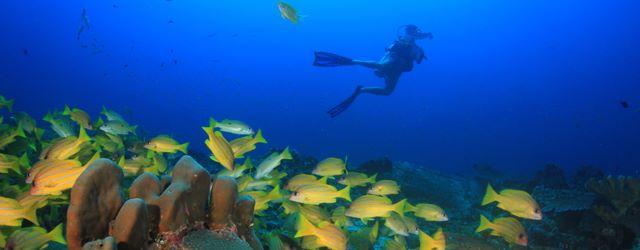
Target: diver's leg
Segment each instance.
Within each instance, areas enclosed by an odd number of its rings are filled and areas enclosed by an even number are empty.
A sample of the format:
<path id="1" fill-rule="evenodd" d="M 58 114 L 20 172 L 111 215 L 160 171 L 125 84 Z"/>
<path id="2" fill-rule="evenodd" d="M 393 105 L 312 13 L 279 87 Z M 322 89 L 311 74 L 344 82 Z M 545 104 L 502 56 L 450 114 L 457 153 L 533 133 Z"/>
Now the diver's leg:
<path id="1" fill-rule="evenodd" d="M 365 67 L 375 69 L 380 69 L 382 68 L 382 64 L 378 63 L 380 62 L 372 61 L 354 60 L 353 59 L 353 63 L 356 65 L 364 66 Z"/>
<path id="2" fill-rule="evenodd" d="M 360 93 L 363 88 L 362 86 L 357 86 L 351 96 L 344 100 L 339 104 L 334 107 L 328 111 L 326 112 L 331 116 L 329 117 L 333 118 L 337 116 L 346 110 L 355 100 Z"/>
<path id="3" fill-rule="evenodd" d="M 365 93 L 377 95 L 382 95 L 387 96 L 391 94 L 394 91 L 400 76 L 400 74 L 391 74 L 393 75 L 385 76 L 385 86 L 384 88 L 378 87 L 370 87 L 362 88 L 360 92 L 361 93 Z"/>

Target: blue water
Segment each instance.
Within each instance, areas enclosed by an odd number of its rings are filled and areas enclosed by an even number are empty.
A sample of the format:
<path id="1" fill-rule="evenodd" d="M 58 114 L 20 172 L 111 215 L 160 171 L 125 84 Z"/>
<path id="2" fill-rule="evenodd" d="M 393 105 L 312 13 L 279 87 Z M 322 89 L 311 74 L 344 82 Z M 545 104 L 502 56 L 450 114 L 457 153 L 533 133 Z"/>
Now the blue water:
<path id="1" fill-rule="evenodd" d="M 303 153 L 320 157 L 348 155 L 354 164 L 382 156 L 419 163 L 429 167 L 454 172 L 468 171 L 474 163 L 485 163 L 516 173 L 530 173 L 552 161 L 569 170 L 585 165 L 597 165 L 613 173 L 636 174 L 640 165 L 640 21 L 638 1 L 462 1 L 458 0 L 436 1 L 401 0 L 391 1 L 289 1 L 304 16 L 300 24 L 294 25 L 280 18 L 275 1 L 148 1 L 30 1 L 0 1 L 0 94 L 16 100 L 15 108 L 40 118 L 49 110 L 69 105 L 83 108 L 95 117 L 103 105 L 116 110 L 152 134 L 167 133 L 182 141 L 192 141 L 192 149 L 206 152 L 202 142 L 206 137 L 200 127 L 207 124 L 208 117 L 240 119 L 264 131 L 270 147 L 290 146 Z M 398 26 L 413 23 L 434 34 L 433 41 L 418 41 L 430 59 L 403 76 L 395 92 L 389 97 L 361 96 L 347 112 L 333 120 L 324 112 L 349 95 L 356 85 L 382 85 L 369 69 L 355 67 L 317 68 L 311 65 L 314 50 L 329 51 L 360 59 L 379 59 L 395 38 Z M 76 39 L 83 7 L 92 25 Z M 622 108 L 621 101 L 629 102 L 630 108 Z"/>

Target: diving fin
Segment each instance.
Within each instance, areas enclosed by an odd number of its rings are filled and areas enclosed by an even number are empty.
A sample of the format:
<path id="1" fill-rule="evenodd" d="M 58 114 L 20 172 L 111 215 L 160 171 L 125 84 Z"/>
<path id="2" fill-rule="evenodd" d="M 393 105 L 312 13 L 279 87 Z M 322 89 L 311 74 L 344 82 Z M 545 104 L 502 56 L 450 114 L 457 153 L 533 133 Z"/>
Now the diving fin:
<path id="1" fill-rule="evenodd" d="M 315 57 L 314 60 L 313 64 L 314 66 L 325 67 L 332 67 L 350 65 L 354 65 L 354 61 L 350 58 L 331 53 L 325 52 L 314 52 Z"/>

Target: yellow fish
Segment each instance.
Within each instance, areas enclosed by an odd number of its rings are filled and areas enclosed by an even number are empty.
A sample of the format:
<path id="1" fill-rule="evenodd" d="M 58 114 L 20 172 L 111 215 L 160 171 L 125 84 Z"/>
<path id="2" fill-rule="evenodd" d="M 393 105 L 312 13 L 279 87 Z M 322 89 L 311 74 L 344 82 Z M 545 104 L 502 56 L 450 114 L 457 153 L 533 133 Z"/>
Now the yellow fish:
<path id="1" fill-rule="evenodd" d="M 67 137 L 57 142 L 49 149 L 44 159 L 52 159 L 63 160 L 68 159 L 75 155 L 79 152 L 85 147 L 91 145 L 88 143 L 91 139 L 86 132 L 84 128 L 81 127 L 78 137 L 72 137 L 74 136 Z"/>
<path id="2" fill-rule="evenodd" d="M 409 230 L 404 222 L 403 218 L 399 214 L 395 212 L 391 212 L 389 218 L 388 216 L 385 220 L 385 226 L 393 231 L 395 234 L 403 236 L 409 236 Z"/>
<path id="3" fill-rule="evenodd" d="M 371 177 L 367 177 L 367 175 L 363 173 L 355 172 L 351 171 L 346 174 L 345 177 L 339 180 L 338 183 L 345 185 L 348 185 L 354 187 L 365 186 L 370 183 L 375 183 L 377 176 L 377 174 L 372 175 Z"/>
<path id="4" fill-rule="evenodd" d="M 210 118 L 210 123 L 212 127 L 217 128 L 224 132 L 240 135 L 251 135 L 254 133 L 252 129 L 246 124 L 243 122 L 235 120 L 232 120 L 226 119 L 219 122 L 215 120 L 212 118 Z"/>
<path id="5" fill-rule="evenodd" d="M 324 221 L 329 221 L 331 218 L 330 214 L 325 210 L 319 206 L 315 205 L 298 204 L 299 208 L 298 211 L 306 218 L 312 223 L 317 225 Z"/>
<path id="6" fill-rule="evenodd" d="M 30 195 L 29 192 L 23 192 L 17 199 L 18 203 L 23 207 L 30 207 L 35 205 L 36 209 L 42 208 L 46 206 L 48 203 L 48 199 L 53 198 L 50 196 L 38 196 Z"/>
<path id="7" fill-rule="evenodd" d="M 87 112 L 78 108 L 70 109 L 69 106 L 65 106 L 65 108 L 63 112 L 62 111 L 62 115 L 66 115 L 70 117 L 71 120 L 75 121 L 79 125 L 84 128 L 89 130 L 93 129 L 90 118 Z"/>
<path id="8" fill-rule="evenodd" d="M 51 125 L 52 130 L 61 137 L 66 137 L 71 136 L 75 133 L 74 132 L 72 121 L 71 121 L 65 117 L 62 117 L 58 116 L 55 112 L 53 113 L 47 113 L 43 119 L 45 121 L 50 123 Z"/>
<path id="9" fill-rule="evenodd" d="M 213 126 L 208 127 L 203 127 L 203 129 L 208 136 L 208 138 L 205 143 L 217 161 L 224 167 L 229 170 L 234 171 L 234 157 L 233 152 L 228 142 L 219 131 L 213 131 Z"/>
<path id="10" fill-rule="evenodd" d="M 350 217 L 363 219 L 368 218 L 382 217 L 385 218 L 390 216 L 391 212 L 395 212 L 403 216 L 406 203 L 406 199 L 402 200 L 393 205 L 389 198 L 383 196 L 371 195 L 364 195 L 355 200 L 350 206 L 347 210 L 345 214 Z"/>
<path id="11" fill-rule="evenodd" d="M 268 203 L 276 201 L 282 199 L 282 194 L 280 193 L 280 189 L 277 185 L 268 193 L 267 193 L 263 191 L 258 191 L 244 192 L 240 194 L 243 195 L 248 195 L 252 197 L 255 201 L 254 209 L 254 213 L 258 213 L 268 208 Z"/>
<path id="12" fill-rule="evenodd" d="M 498 207 L 518 217 L 536 220 L 542 220 L 542 215 L 540 207 L 536 201 L 525 191 L 510 189 L 505 189 L 498 193 L 494 190 L 490 184 L 488 184 L 485 196 L 482 201 L 482 206 L 498 201 Z"/>
<path id="13" fill-rule="evenodd" d="M 343 189 L 338 191 L 335 187 L 329 185 L 323 184 L 312 184 L 310 185 L 305 185 L 300 187 L 293 192 L 289 199 L 299 203 L 316 205 L 324 203 L 335 203 L 337 198 L 340 198 L 351 202 L 350 191 L 350 187 L 348 186 Z"/>
<path id="14" fill-rule="evenodd" d="M 152 159 L 153 161 L 152 168 L 156 170 L 160 173 L 164 173 L 167 169 L 167 161 L 165 157 L 160 154 L 153 154 Z"/>
<path id="15" fill-rule="evenodd" d="M 34 177 L 30 191 L 30 195 L 61 195 L 63 191 L 71 189 L 76 180 L 91 163 L 100 157 L 99 153 L 96 153 L 86 164 L 80 167 L 50 167 L 40 170 Z"/>
<path id="16" fill-rule="evenodd" d="M 408 230 L 409 233 L 417 235 L 419 230 L 418 224 L 416 223 L 415 219 L 409 216 L 405 215 L 406 216 L 402 216 L 401 218 L 406 226 Z"/>
<path id="17" fill-rule="evenodd" d="M 430 236 L 422 231 L 419 231 L 419 236 L 420 246 L 419 250 L 444 250 L 446 246 L 446 238 L 442 230 L 442 228 L 439 228 L 434 234 L 433 236 Z"/>
<path id="18" fill-rule="evenodd" d="M 338 226 L 342 228 L 345 228 L 351 226 L 352 224 L 348 217 L 345 215 L 346 209 L 346 207 L 342 206 L 336 207 L 338 208 L 333 209 L 331 216 L 331 221 L 332 221 Z"/>
<path id="19" fill-rule="evenodd" d="M 106 116 L 108 121 L 121 121 L 126 123 L 126 122 L 121 115 L 116 112 L 112 110 L 108 110 L 107 108 L 103 106 L 102 108 L 101 115 L 102 113 L 105 117 Z"/>
<path id="20" fill-rule="evenodd" d="M 259 143 L 267 143 L 267 141 L 263 138 L 261 130 L 258 130 L 254 138 L 250 135 L 238 138 L 231 141 L 230 145 L 234 154 L 235 158 L 241 158 L 247 153 L 253 151 L 256 147 L 255 145 Z"/>
<path id="21" fill-rule="evenodd" d="M 407 248 L 406 241 L 403 237 L 399 236 L 394 236 L 394 239 L 388 238 L 384 241 L 384 250 L 406 250 Z"/>
<path id="22" fill-rule="evenodd" d="M 166 135 L 160 135 L 155 137 L 145 144 L 145 148 L 155 152 L 162 153 L 175 153 L 179 151 L 187 155 L 187 148 L 189 144 L 188 142 L 183 144 L 179 144 L 176 140 Z"/>
<path id="23" fill-rule="evenodd" d="M 125 121 L 119 120 L 111 120 L 106 122 L 99 127 L 99 129 L 107 133 L 115 135 L 121 135 L 136 134 L 135 130 L 136 132 L 137 125 L 131 126 L 127 123 Z"/>
<path id="24" fill-rule="evenodd" d="M 298 174 L 290 179 L 285 187 L 285 189 L 286 189 L 290 191 L 294 191 L 300 187 L 306 185 L 315 184 L 319 185 L 323 184 L 327 184 L 327 178 L 325 177 L 318 179 L 317 180 L 315 176 L 306 174 Z"/>
<path id="25" fill-rule="evenodd" d="M 282 18 L 290 21 L 294 24 L 297 24 L 299 20 L 299 17 L 295 8 L 289 4 L 281 1 L 278 1 L 278 8 Z"/>
<path id="26" fill-rule="evenodd" d="M 125 159 L 124 154 L 117 163 L 123 170 L 125 177 L 137 176 L 145 172 L 151 172 L 158 175 L 157 171 L 153 172 L 154 168 L 148 168 L 152 166 L 152 161 L 144 157 L 139 156 L 135 156 L 130 159 Z"/>
<path id="27" fill-rule="evenodd" d="M 346 169 L 346 159 L 344 162 L 343 160 L 338 158 L 337 158 L 332 157 L 325 159 L 317 164 L 316 168 L 314 169 L 312 173 L 316 175 L 323 176 L 335 176 L 342 175 L 345 173 Z"/>
<path id="28" fill-rule="evenodd" d="M 254 178 L 256 179 L 260 179 L 264 177 L 268 177 L 271 172 L 278 166 L 280 165 L 282 160 L 291 160 L 292 156 L 289 151 L 289 148 L 287 147 L 280 153 L 275 152 L 270 155 L 261 162 L 256 169 L 256 172 Z"/>
<path id="29" fill-rule="evenodd" d="M 381 180 L 377 182 L 368 190 L 368 194 L 379 195 L 391 195 L 398 194 L 400 190 L 400 188 L 396 181 L 390 180 Z"/>
<path id="30" fill-rule="evenodd" d="M 4 96 L 0 95 L 0 109 L 4 108 L 6 107 L 9 112 L 12 112 L 12 108 L 14 103 L 14 100 L 12 99 L 6 99 Z"/>
<path id="31" fill-rule="evenodd" d="M 432 204 L 431 204 L 422 203 L 415 206 L 414 215 L 417 217 L 423 218 L 427 221 L 440 221 L 438 222 L 448 221 L 448 217 L 443 209 L 436 205 Z"/>
<path id="32" fill-rule="evenodd" d="M 229 176 L 234 178 L 238 178 L 244 174 L 244 172 L 248 170 L 253 168 L 253 165 L 250 158 L 248 157 L 247 157 L 242 165 L 238 166 L 237 166 L 231 171 L 227 169 L 223 169 L 217 173 L 217 176 Z"/>
<path id="33" fill-rule="evenodd" d="M 491 222 L 485 217 L 481 214 L 480 220 L 480 224 L 476 231 L 477 232 L 481 232 L 486 230 L 491 229 L 491 235 L 496 236 L 502 237 L 506 241 L 510 243 L 519 245 L 523 246 L 527 246 L 528 242 L 528 237 L 526 232 L 524 228 L 520 222 L 514 218 L 508 217 L 498 218 Z"/>
<path id="34" fill-rule="evenodd" d="M 353 249 L 374 249 L 374 245 L 377 240 L 379 232 L 379 222 L 376 220 L 373 226 L 368 226 L 365 222 L 365 226 L 356 231 L 350 233 L 349 238 L 349 244 L 355 248 Z"/>
<path id="35" fill-rule="evenodd" d="M 110 139 L 107 135 L 99 134 L 94 137 L 96 144 L 102 149 L 108 152 L 113 153 L 119 152 L 123 150 L 124 149 L 124 145 Z"/>
<path id="36" fill-rule="evenodd" d="M 26 207 L 22 207 L 16 200 L 9 198 L 4 197 L 0 197 L 0 211 L 3 211 L 0 214 L 0 226 L 8 226 L 19 227 L 22 223 L 22 219 L 26 219 L 30 221 L 36 225 L 39 225 L 36 214 L 36 206 Z"/>
<path id="37" fill-rule="evenodd" d="M 29 160 L 27 154 L 25 153 L 20 157 L 15 156 L 11 155 L 5 154 L 0 153 L 0 173 L 6 173 L 10 170 L 18 174 L 22 174 L 21 167 L 29 168 Z"/>
<path id="38" fill-rule="evenodd" d="M 297 232 L 294 237 L 298 238 L 305 236 L 314 236 L 317 238 L 316 242 L 320 245 L 324 246 L 330 249 L 337 250 L 346 250 L 347 244 L 347 238 L 344 232 L 334 225 L 327 221 L 320 222 L 317 227 L 313 224 L 301 214 L 300 214 L 298 218 Z"/>
<path id="39" fill-rule="evenodd" d="M 31 184 L 36 175 L 41 171 L 45 169 L 52 168 L 73 168 L 82 166 L 81 162 L 75 159 L 67 160 L 62 160 L 48 159 L 46 160 L 41 160 L 35 163 L 29 171 L 25 181 L 26 183 Z"/>
<path id="40" fill-rule="evenodd" d="M 47 233 L 45 229 L 38 227 L 22 228 L 13 232 L 7 239 L 7 242 L 5 248 L 10 249 L 46 249 L 49 242 L 53 241 L 61 244 L 66 245 L 66 242 L 63 236 L 63 224 L 60 224 L 54 228 L 54 229 Z"/>
<path id="41" fill-rule="evenodd" d="M 4 149 L 6 146 L 16 141 L 16 137 L 26 137 L 22 128 L 19 124 L 13 131 L 10 131 L 1 135 L 0 136 L 0 150 Z"/>

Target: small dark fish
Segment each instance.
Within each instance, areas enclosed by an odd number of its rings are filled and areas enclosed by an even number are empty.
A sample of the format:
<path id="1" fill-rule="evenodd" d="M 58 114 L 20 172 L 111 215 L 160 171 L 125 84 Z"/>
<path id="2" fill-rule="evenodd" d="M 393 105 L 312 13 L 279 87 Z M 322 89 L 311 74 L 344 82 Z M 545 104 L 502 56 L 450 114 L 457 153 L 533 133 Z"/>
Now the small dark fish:
<path id="1" fill-rule="evenodd" d="M 625 101 L 621 101 L 620 104 L 624 109 L 626 109 L 630 107 L 630 104 L 629 106 L 628 102 Z"/>
<path id="2" fill-rule="evenodd" d="M 165 66 L 165 62 L 161 62 L 160 67 L 164 67 Z"/>
<path id="3" fill-rule="evenodd" d="M 119 8 L 119 6 L 115 4 L 113 4 L 112 7 L 115 8 Z"/>
<path id="4" fill-rule="evenodd" d="M 174 21 L 173 20 L 169 20 L 168 23 L 170 24 L 174 24 Z"/>
<path id="5" fill-rule="evenodd" d="M 124 68 L 128 68 L 128 64 L 124 64 L 123 67 Z"/>
<path id="6" fill-rule="evenodd" d="M 172 59 L 172 63 L 175 64 L 179 63 L 178 62 L 178 60 L 176 59 Z"/>
<path id="7" fill-rule="evenodd" d="M 29 51 L 25 48 L 22 49 L 22 53 L 24 56 L 28 56 L 29 55 Z"/>
<path id="8" fill-rule="evenodd" d="M 170 49 L 170 53 L 173 53 L 174 51 L 174 49 Z"/>

